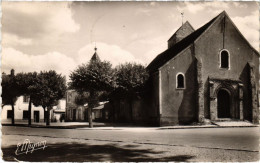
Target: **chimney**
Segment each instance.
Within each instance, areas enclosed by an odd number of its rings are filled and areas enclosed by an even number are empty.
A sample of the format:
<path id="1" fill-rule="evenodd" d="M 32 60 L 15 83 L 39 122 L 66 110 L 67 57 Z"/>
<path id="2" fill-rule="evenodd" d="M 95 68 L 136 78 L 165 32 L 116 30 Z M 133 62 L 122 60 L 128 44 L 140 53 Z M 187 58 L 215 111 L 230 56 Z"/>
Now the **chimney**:
<path id="1" fill-rule="evenodd" d="M 11 76 L 14 76 L 15 72 L 15 70 L 13 69 L 11 69 Z"/>

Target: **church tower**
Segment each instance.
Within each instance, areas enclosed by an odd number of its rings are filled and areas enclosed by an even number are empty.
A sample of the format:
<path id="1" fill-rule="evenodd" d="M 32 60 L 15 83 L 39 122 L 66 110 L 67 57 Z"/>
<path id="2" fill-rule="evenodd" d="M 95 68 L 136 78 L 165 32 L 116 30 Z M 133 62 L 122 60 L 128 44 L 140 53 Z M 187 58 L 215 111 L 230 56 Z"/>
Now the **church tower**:
<path id="1" fill-rule="evenodd" d="M 194 29 L 188 21 L 186 21 L 171 37 L 168 41 L 168 49 L 170 48 L 177 43 L 190 34 L 195 31 Z"/>
<path id="2" fill-rule="evenodd" d="M 101 61 L 97 53 L 97 49 L 95 45 L 94 51 L 95 49 L 95 52 L 91 58 L 90 62 L 91 60 L 91 62 L 94 61 Z"/>

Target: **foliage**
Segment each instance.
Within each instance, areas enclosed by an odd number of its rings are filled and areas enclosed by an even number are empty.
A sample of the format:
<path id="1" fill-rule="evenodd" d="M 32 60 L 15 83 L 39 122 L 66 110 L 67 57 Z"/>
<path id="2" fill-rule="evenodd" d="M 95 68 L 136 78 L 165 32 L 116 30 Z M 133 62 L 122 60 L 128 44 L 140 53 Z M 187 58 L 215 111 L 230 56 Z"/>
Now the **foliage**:
<path id="1" fill-rule="evenodd" d="M 87 102 L 91 105 L 93 105 L 97 104 L 100 99 L 100 97 L 104 98 L 104 94 L 105 94 L 113 89 L 113 71 L 112 66 L 109 62 L 96 60 L 97 61 L 93 60 L 88 63 L 89 64 L 84 64 L 78 67 L 75 71 L 71 73 L 70 77 L 71 81 L 69 84 L 71 88 L 76 89 L 79 94 L 83 94 L 87 92 L 89 93 L 89 97 L 85 97 Z"/>
<path id="2" fill-rule="evenodd" d="M 16 82 L 18 86 L 18 90 L 20 95 L 27 95 L 31 97 L 29 98 L 33 98 L 30 96 L 33 96 L 37 90 L 33 89 L 35 88 L 34 86 L 37 82 L 37 73 L 35 72 L 31 72 L 27 73 L 18 73 L 16 76 Z"/>
<path id="3" fill-rule="evenodd" d="M 2 90 L 2 95 L 1 93 L 2 101 L 2 108 L 5 105 L 11 105 L 12 109 L 12 125 L 16 124 L 15 123 L 15 117 L 14 119 L 15 110 L 14 106 L 16 101 L 17 101 L 17 97 L 19 96 L 18 88 L 18 84 L 17 86 L 15 75 L 13 73 L 10 75 L 2 75 L 2 84 L 1 82 Z"/>
<path id="4" fill-rule="evenodd" d="M 84 104 L 88 103 L 89 99 L 89 93 L 85 92 L 84 92 L 80 94 L 77 94 L 76 98 L 75 96 L 75 103 L 78 105 L 86 105 Z"/>
<path id="5" fill-rule="evenodd" d="M 35 89 L 35 85 L 37 82 L 37 73 L 35 72 L 31 73 L 31 72 L 27 73 L 18 73 L 16 76 L 16 82 L 18 86 L 18 90 L 20 95 L 26 95 L 30 97 L 28 108 L 28 125 L 31 125 L 31 118 L 32 104 L 34 100 L 35 94 L 38 91 Z"/>
<path id="6" fill-rule="evenodd" d="M 47 107 L 49 111 L 53 106 L 54 106 L 58 104 L 58 100 L 59 100 L 65 96 L 66 86 L 66 84 L 65 77 L 61 76 L 61 74 L 57 74 L 56 71 L 51 70 L 49 71 L 43 71 L 38 74 L 37 81 L 31 89 L 33 90 L 37 90 L 34 95 L 33 103 L 37 106 L 41 105 L 43 108 Z"/>
<path id="7" fill-rule="evenodd" d="M 71 78 L 70 86 L 75 89 L 79 92 L 83 92 L 100 91 L 108 90 L 112 89 L 113 81 L 113 73 L 112 66 L 109 62 L 103 61 L 105 62 L 99 61 L 93 61 L 86 64 L 84 64 L 78 67 L 75 71 L 70 74 L 70 80 Z"/>
<path id="8" fill-rule="evenodd" d="M 115 74 L 115 78 L 116 88 L 113 94 L 116 97 L 127 97 L 131 98 L 134 96 L 139 96 L 144 90 L 145 85 L 148 78 L 148 73 L 145 68 L 145 67 L 140 64 L 132 63 L 125 63 L 127 64 L 122 64 L 116 67 Z"/>
<path id="9" fill-rule="evenodd" d="M 19 96 L 19 92 L 17 91 L 18 89 L 17 90 L 18 85 L 17 85 L 15 76 L 7 75 L 3 75 L 2 78 L 2 84 L 1 82 L 2 90 L 2 96 L 1 94 L 2 100 L 2 108 L 5 105 L 14 105 L 16 101 L 18 96 Z"/>

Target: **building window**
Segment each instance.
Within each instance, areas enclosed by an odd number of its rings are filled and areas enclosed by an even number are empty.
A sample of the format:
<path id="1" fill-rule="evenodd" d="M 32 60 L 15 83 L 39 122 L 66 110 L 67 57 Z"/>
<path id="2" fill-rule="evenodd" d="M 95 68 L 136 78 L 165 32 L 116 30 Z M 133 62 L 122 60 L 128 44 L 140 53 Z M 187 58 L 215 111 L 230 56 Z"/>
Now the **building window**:
<path id="1" fill-rule="evenodd" d="M 28 119 L 28 113 L 30 112 L 26 111 L 23 111 L 23 119 Z"/>
<path id="2" fill-rule="evenodd" d="M 12 118 L 12 117 L 13 113 L 12 115 L 13 111 L 11 110 L 7 110 L 7 118 Z"/>
<path id="3" fill-rule="evenodd" d="M 23 101 L 24 103 L 28 103 L 30 98 L 29 96 L 23 96 Z"/>
<path id="4" fill-rule="evenodd" d="M 178 73 L 177 76 L 177 81 L 176 82 L 178 90 L 179 89 L 184 89 L 185 87 L 185 79 L 184 74 L 180 73 Z"/>
<path id="5" fill-rule="evenodd" d="M 220 53 L 220 60 L 221 64 L 220 62 L 220 68 L 227 68 L 227 70 L 230 66 L 229 65 L 229 56 L 230 58 L 229 53 L 227 50 L 222 50 Z"/>

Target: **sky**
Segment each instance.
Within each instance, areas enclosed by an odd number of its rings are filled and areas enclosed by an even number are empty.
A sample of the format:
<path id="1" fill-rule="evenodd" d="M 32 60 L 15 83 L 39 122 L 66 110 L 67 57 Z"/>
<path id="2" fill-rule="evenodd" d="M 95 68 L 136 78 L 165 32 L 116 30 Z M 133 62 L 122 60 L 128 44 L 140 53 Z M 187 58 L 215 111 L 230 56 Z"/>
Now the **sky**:
<path id="1" fill-rule="evenodd" d="M 89 61 L 94 52 L 95 44 L 99 57 L 103 60 L 110 61 L 113 66 L 127 62 L 135 62 L 140 63 L 146 66 L 160 53 L 167 49 L 167 41 L 171 36 L 182 24 L 182 20 L 181 13 L 184 12 L 183 22 L 189 21 L 192 26 L 197 29 L 225 10 L 238 28 L 245 37 L 256 50 L 259 50 L 259 14 L 257 2 L 2 2 L 2 72 L 9 73 L 12 68 L 17 72 L 27 72 L 47 70 L 55 70 L 65 76 L 69 81 L 69 74 L 80 65 Z"/>

